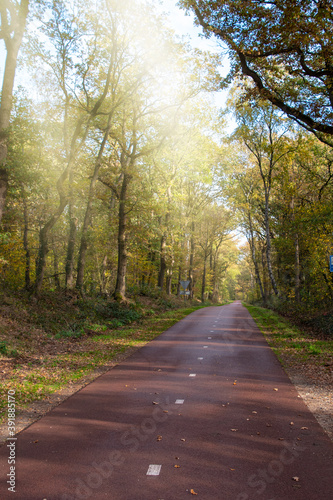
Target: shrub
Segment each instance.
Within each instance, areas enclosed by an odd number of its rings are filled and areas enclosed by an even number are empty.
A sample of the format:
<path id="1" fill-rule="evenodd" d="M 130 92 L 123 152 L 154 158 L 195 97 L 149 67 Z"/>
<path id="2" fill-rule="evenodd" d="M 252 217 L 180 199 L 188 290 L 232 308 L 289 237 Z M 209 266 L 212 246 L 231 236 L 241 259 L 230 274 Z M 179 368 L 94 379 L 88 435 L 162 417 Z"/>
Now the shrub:
<path id="1" fill-rule="evenodd" d="M 89 299 L 79 300 L 77 303 L 81 311 L 80 316 L 86 318 L 88 317 L 90 321 L 95 320 L 110 320 L 115 319 L 120 321 L 124 324 L 128 324 L 141 318 L 141 314 L 131 305 L 131 306 L 120 305 L 118 302 L 107 299 L 98 298 L 96 299 Z"/>
<path id="2" fill-rule="evenodd" d="M 61 331 L 54 336 L 54 338 L 58 339 L 65 338 L 69 338 L 76 339 L 82 337 L 85 333 L 84 329 L 81 327 L 82 328 L 77 328 L 73 327 L 75 328 L 71 328 L 64 330 Z"/>
<path id="3" fill-rule="evenodd" d="M 8 347 L 6 342 L 4 341 L 0 341 L 0 353 L 6 356 L 7 356 L 8 352 Z"/>

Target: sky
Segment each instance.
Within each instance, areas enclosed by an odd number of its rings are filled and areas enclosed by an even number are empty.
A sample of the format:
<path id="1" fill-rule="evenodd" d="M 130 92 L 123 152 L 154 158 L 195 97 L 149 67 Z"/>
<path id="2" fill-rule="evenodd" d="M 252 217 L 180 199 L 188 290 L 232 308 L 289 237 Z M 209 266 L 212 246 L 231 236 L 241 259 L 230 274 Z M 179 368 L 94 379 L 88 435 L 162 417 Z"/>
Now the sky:
<path id="1" fill-rule="evenodd" d="M 189 38 L 192 46 L 204 50 L 210 50 L 214 51 L 219 50 L 217 43 L 212 39 L 208 40 L 199 36 L 203 34 L 202 27 L 194 26 L 194 15 L 185 15 L 185 11 L 176 6 L 178 0 L 160 0 L 160 10 L 168 15 L 170 21 L 170 25 L 175 31 L 178 34 Z"/>
<path id="2" fill-rule="evenodd" d="M 168 20 L 167 24 L 175 31 L 176 35 L 182 37 L 193 47 L 205 51 L 211 51 L 221 53 L 221 48 L 216 38 L 207 39 L 202 36 L 202 28 L 194 25 L 194 15 L 185 15 L 185 12 L 177 7 L 177 0 L 159 0 L 155 5 L 160 12 L 166 14 Z M 216 106 L 222 108 L 225 106 L 227 95 L 227 91 L 220 91 L 213 94 L 213 100 Z M 2 82 L 5 58 L 5 49 L 3 40 L 0 40 L 0 79 Z M 229 67 L 227 56 L 224 60 L 223 67 L 220 68 L 220 73 L 224 76 L 227 74 Z M 15 83 L 17 85 L 19 84 L 24 85 L 22 78 L 17 72 Z M 227 127 L 229 133 L 235 127 L 231 120 Z"/>
<path id="3" fill-rule="evenodd" d="M 194 26 L 194 15 L 185 15 L 185 11 L 176 6 L 178 0 L 159 0 L 160 10 L 168 15 L 169 21 L 169 26 L 173 28 L 176 34 L 185 38 L 190 43 L 192 47 L 197 48 L 203 51 L 211 51 L 220 54 L 223 49 L 220 45 L 218 39 L 214 36 L 209 39 L 205 38 L 201 26 Z M 228 90 L 223 90 L 213 93 L 213 103 L 219 108 L 225 108 L 228 95 Z M 225 132 L 230 135 L 236 127 L 236 123 L 232 117 L 227 115 L 226 117 L 226 127 Z M 230 65 L 226 55 L 223 60 L 223 67 L 220 68 L 221 75 L 225 77 L 229 71 Z"/>

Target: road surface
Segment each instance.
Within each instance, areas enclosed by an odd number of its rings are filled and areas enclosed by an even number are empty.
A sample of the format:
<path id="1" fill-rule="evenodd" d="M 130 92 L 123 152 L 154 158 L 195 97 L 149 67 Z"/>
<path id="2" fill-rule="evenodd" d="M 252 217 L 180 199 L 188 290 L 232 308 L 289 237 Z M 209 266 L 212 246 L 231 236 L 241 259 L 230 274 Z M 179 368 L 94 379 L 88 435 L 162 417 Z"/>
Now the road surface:
<path id="1" fill-rule="evenodd" d="M 247 311 L 238 301 L 226 306 L 201 309 L 191 314 L 121 363 L 71 397 L 0 448 L 1 499 L 30 500 L 103 500 L 182 500 L 188 498 L 203 500 L 327 500 L 333 499 L 333 445 L 299 396 Z M 15 457 L 15 469 L 10 470 L 7 457 Z"/>

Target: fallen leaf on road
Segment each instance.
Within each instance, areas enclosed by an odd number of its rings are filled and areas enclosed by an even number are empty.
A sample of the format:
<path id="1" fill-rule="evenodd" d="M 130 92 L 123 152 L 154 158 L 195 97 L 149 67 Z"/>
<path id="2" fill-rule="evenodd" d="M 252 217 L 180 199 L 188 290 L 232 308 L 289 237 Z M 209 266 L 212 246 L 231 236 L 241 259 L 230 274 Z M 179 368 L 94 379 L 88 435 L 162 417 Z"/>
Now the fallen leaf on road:
<path id="1" fill-rule="evenodd" d="M 275 388 L 272 390 L 277 391 L 278 391 L 278 388 Z"/>
<path id="2" fill-rule="evenodd" d="M 179 457 L 176 456 L 175 459 L 178 460 L 179 460 Z"/>
<path id="3" fill-rule="evenodd" d="M 35 440 L 34 443 L 38 443 L 38 440 Z"/>
<path id="4" fill-rule="evenodd" d="M 180 465 L 174 465 L 174 468 L 180 468 Z"/>
<path id="5" fill-rule="evenodd" d="M 294 425 L 294 422 L 290 422 L 290 425 Z"/>
<path id="6" fill-rule="evenodd" d="M 199 495 L 192 489 L 191 488 L 190 493 L 193 495 Z"/>
<path id="7" fill-rule="evenodd" d="M 272 425 L 268 423 L 266 423 L 266 427 L 272 427 Z"/>
<path id="8" fill-rule="evenodd" d="M 157 436 L 157 441 L 161 441 L 162 440 L 162 436 L 160 435 Z"/>
<path id="9" fill-rule="evenodd" d="M 236 385 L 237 381 L 236 379 L 233 384 L 234 385 Z"/>
<path id="10" fill-rule="evenodd" d="M 252 411 L 253 414 L 257 414 L 257 411 Z"/>
<path id="11" fill-rule="evenodd" d="M 168 411 L 166 410 L 164 410 L 163 413 L 168 413 Z"/>
<path id="12" fill-rule="evenodd" d="M 284 440 L 286 438 L 279 437 L 281 438 L 277 438 L 280 440 Z"/>
<path id="13" fill-rule="evenodd" d="M 308 427 L 301 427 L 301 430 L 308 430 Z"/>
<path id="14" fill-rule="evenodd" d="M 231 472 L 232 471 L 236 470 L 234 468 L 230 468 Z"/>
<path id="15" fill-rule="evenodd" d="M 239 430 L 237 429 L 231 429 L 231 431 L 235 432 Z"/>
<path id="16" fill-rule="evenodd" d="M 154 405 L 158 405 L 160 403 L 153 401 L 152 404 Z"/>
<path id="17" fill-rule="evenodd" d="M 184 442 L 187 441 L 183 438 L 179 439 Z"/>
<path id="18" fill-rule="evenodd" d="M 299 477 L 296 476 L 292 478 L 293 480 L 298 482 L 299 481 Z"/>

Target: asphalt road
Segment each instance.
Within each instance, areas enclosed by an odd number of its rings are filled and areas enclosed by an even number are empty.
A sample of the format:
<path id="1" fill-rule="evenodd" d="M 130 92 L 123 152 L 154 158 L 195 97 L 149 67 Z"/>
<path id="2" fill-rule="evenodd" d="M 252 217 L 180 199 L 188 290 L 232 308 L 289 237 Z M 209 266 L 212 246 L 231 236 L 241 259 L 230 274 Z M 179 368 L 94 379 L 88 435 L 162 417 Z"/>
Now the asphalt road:
<path id="1" fill-rule="evenodd" d="M 190 497 L 205 500 L 333 500 L 333 445 L 300 398 L 247 311 L 238 301 L 228 306 L 207 308 L 196 311 L 175 325 L 145 347 L 77 393 L 0 448 L 1 499 L 30 500 L 103 500 L 182 500 Z M 15 455 L 15 492 L 10 491 L 8 457 Z"/>

